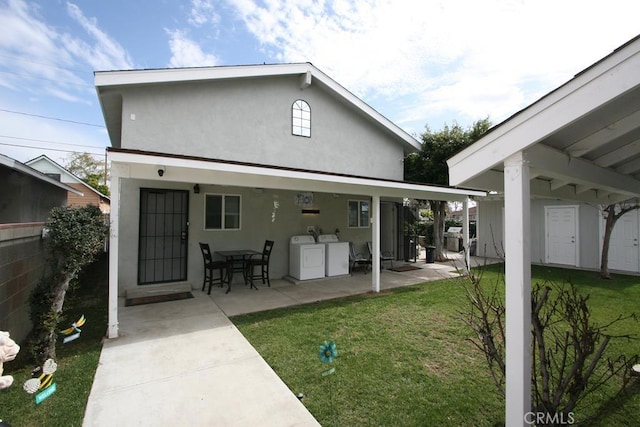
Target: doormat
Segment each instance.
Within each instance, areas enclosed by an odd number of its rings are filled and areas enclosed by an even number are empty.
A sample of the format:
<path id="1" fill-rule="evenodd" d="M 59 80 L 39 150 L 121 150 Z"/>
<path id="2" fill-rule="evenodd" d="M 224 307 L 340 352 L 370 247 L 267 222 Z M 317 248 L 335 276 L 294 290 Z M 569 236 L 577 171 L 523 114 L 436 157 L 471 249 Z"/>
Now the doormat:
<path id="1" fill-rule="evenodd" d="M 416 270 L 418 270 L 421 268 L 410 265 L 402 265 L 404 266 L 400 266 L 392 268 L 391 271 L 400 272 Z"/>
<path id="2" fill-rule="evenodd" d="M 126 307 L 133 306 L 163 302 L 173 301 L 185 299 L 194 298 L 191 292 L 177 292 L 179 293 L 174 293 L 157 295 L 145 296 L 126 299 L 125 304 Z"/>

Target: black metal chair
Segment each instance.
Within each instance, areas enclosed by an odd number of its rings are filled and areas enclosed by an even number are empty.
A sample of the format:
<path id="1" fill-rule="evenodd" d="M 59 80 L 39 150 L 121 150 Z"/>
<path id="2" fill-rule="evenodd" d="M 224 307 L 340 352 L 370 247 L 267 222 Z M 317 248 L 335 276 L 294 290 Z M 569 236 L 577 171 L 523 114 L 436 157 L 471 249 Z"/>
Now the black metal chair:
<path id="1" fill-rule="evenodd" d="M 275 241 L 266 240 L 260 258 L 251 258 L 246 261 L 246 265 L 245 278 L 250 282 L 251 286 L 255 288 L 253 281 L 255 279 L 261 279 L 263 284 L 267 284 L 270 288 L 269 271 L 269 265 L 270 255 Z M 255 267 L 260 267 L 260 274 L 255 273 Z"/>
<path id="2" fill-rule="evenodd" d="M 380 256 L 380 266 L 381 270 L 383 267 L 383 263 L 388 260 L 391 264 L 391 269 L 393 269 L 393 261 L 395 260 L 395 256 L 391 252 L 381 251 Z M 372 249 L 372 243 L 373 242 L 369 241 L 367 243 L 367 247 L 369 254 L 370 257 L 372 257 L 373 250 Z"/>
<path id="3" fill-rule="evenodd" d="M 202 291 L 204 291 L 207 283 L 209 283 L 208 294 L 212 293 L 211 292 L 212 285 L 218 284 L 223 288 L 225 281 L 228 285 L 227 294 L 230 290 L 230 284 L 228 280 L 225 280 L 225 269 L 229 266 L 226 261 L 213 260 L 212 257 L 210 248 L 208 244 L 200 242 L 199 245 L 202 253 L 204 264 L 204 275 Z M 214 270 L 219 270 L 219 278 L 215 279 L 213 275 Z"/>
<path id="4" fill-rule="evenodd" d="M 371 267 L 372 262 L 371 261 L 371 257 L 366 257 L 362 254 L 356 253 L 355 248 L 353 242 L 349 242 L 349 251 L 350 267 L 350 271 L 353 271 L 357 267 L 363 268 L 365 275 Z"/>

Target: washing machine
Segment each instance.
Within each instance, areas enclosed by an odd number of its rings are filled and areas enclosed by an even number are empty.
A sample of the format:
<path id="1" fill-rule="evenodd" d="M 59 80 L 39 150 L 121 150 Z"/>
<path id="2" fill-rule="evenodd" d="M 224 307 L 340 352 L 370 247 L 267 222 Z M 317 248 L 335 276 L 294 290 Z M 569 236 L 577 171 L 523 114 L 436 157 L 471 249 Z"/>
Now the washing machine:
<path id="1" fill-rule="evenodd" d="M 318 243 L 325 244 L 325 275 L 329 277 L 349 274 L 349 242 L 340 242 L 336 234 L 318 235 Z"/>
<path id="2" fill-rule="evenodd" d="M 299 280 L 315 279 L 325 277 L 325 245 L 317 243 L 312 235 L 291 236 L 290 243 L 289 266 L 289 275 Z"/>

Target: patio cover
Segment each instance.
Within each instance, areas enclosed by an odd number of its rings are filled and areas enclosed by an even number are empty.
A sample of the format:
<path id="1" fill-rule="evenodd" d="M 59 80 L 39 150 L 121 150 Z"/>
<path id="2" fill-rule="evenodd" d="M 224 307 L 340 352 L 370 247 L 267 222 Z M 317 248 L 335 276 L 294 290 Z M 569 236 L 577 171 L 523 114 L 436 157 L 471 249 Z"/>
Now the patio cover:
<path id="1" fill-rule="evenodd" d="M 526 425 L 525 414 L 531 410 L 530 297 L 531 290 L 530 255 L 530 197 L 538 197 L 582 201 L 594 204 L 609 204 L 640 197 L 640 36 L 633 39 L 577 75 L 573 79 L 493 128 L 477 142 L 448 160 L 451 184 L 504 193 L 505 210 L 506 296 L 506 426 Z"/>
<path id="2" fill-rule="evenodd" d="M 485 195 L 484 191 L 472 190 L 441 186 L 434 186 L 348 175 L 231 161 L 116 148 L 109 148 L 108 157 L 111 164 L 111 227 L 109 279 L 109 315 L 108 338 L 118 337 L 118 322 L 117 318 L 118 302 L 118 249 L 120 186 L 123 179 L 147 179 L 177 182 L 224 185 L 246 187 L 358 195 L 371 197 L 371 226 L 373 250 L 372 283 L 372 291 L 380 292 L 380 200 L 386 198 L 407 198 L 431 200 L 460 201 L 467 209 L 469 197 L 481 197 Z M 464 221 L 463 239 L 468 243 L 468 213 Z M 164 168 L 163 178 L 159 178 L 157 171 L 160 167 Z"/>

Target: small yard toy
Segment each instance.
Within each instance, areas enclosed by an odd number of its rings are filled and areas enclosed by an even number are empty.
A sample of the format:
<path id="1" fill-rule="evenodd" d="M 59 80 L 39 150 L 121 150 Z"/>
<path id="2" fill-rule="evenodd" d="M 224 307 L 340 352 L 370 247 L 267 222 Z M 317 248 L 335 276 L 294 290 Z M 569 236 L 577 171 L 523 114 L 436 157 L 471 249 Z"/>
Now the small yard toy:
<path id="1" fill-rule="evenodd" d="M 80 337 L 81 330 L 79 327 L 83 326 L 86 322 L 86 318 L 83 314 L 76 322 L 72 323 L 70 327 L 63 330 L 61 332 L 65 337 L 62 342 L 65 344 L 76 339 Z"/>
<path id="2" fill-rule="evenodd" d="M 3 376 L 3 363 L 14 360 L 20 349 L 20 347 L 10 338 L 10 334 L 4 331 L 0 331 L 0 389 L 5 389 L 12 385 L 13 381 L 13 377 L 11 375 L 7 375 Z"/>
<path id="3" fill-rule="evenodd" d="M 31 394 L 35 393 L 36 391 L 44 389 L 50 385 L 52 381 L 53 374 L 57 369 L 57 365 L 53 359 L 47 359 L 43 365 L 42 368 L 38 367 L 32 371 L 32 378 L 26 381 L 23 386 L 24 390 Z"/>

